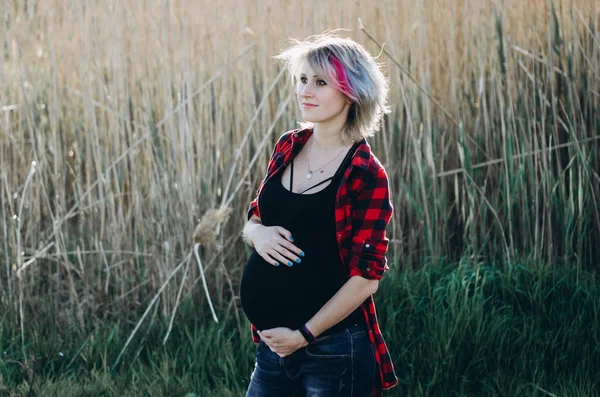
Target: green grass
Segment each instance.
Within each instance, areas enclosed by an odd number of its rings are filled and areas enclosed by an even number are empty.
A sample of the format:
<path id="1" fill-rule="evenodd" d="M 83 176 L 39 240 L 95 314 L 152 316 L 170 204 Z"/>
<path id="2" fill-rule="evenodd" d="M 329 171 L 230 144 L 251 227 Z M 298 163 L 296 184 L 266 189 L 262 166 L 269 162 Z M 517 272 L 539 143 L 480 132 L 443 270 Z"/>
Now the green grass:
<path id="1" fill-rule="evenodd" d="M 393 356 L 400 384 L 385 395 L 394 396 L 547 396 L 544 390 L 557 396 L 591 396 L 600 386 L 596 371 L 600 366 L 600 283 L 595 273 L 579 273 L 567 267 L 556 266 L 554 270 L 516 265 L 510 275 L 496 266 L 466 262 L 405 272 L 396 269 L 386 275 L 376 296 L 379 318 Z M 45 318 L 29 330 L 27 350 L 33 375 L 33 396 L 194 396 L 243 396 L 252 369 L 254 349 L 248 327 L 240 334 L 233 318 L 222 318 L 219 324 L 212 323 L 205 306 L 187 301 L 182 308 L 167 344 L 163 346 L 161 341 L 167 328 L 159 322 L 146 326 L 126 351 L 122 363 L 113 371 L 113 365 L 132 327 L 114 318 L 85 335 L 54 331 L 44 326 Z M 0 327 L 0 395 L 27 396 L 32 376 L 15 361 L 22 361 L 18 329 L 13 320 L 5 317 Z"/>

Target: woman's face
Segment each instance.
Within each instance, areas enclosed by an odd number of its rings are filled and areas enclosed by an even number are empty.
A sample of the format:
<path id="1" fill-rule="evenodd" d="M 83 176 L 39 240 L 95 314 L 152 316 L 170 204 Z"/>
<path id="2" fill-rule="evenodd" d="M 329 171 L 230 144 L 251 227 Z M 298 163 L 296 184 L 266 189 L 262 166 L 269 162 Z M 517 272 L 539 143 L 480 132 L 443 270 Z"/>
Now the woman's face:
<path id="1" fill-rule="evenodd" d="M 308 62 L 304 62 L 299 71 L 297 83 L 297 96 L 303 117 L 305 121 L 322 124 L 336 123 L 345 124 L 351 103 L 346 95 L 336 89 L 331 85 L 327 84 L 323 78 L 317 75 L 311 67 Z"/>

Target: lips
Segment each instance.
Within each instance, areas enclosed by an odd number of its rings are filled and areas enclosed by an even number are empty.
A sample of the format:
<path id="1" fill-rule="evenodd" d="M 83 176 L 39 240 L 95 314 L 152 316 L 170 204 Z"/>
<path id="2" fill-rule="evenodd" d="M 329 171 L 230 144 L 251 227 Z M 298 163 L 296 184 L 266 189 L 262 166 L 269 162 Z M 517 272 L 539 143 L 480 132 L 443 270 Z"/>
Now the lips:
<path id="1" fill-rule="evenodd" d="M 314 104 L 308 103 L 303 103 L 302 106 L 306 108 L 311 108 L 319 106 Z"/>

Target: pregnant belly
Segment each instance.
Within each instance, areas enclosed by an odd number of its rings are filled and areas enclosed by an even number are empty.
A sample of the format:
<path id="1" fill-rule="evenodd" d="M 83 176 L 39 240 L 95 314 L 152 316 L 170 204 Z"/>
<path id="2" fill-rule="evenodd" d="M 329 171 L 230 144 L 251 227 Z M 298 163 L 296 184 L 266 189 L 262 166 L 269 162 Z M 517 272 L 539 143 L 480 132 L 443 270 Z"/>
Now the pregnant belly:
<path id="1" fill-rule="evenodd" d="M 283 326 L 284 327 L 295 328 L 310 318 L 311 313 L 305 313 L 309 308 L 301 302 L 302 291 L 298 291 L 298 286 L 302 284 L 301 266 L 289 268 L 283 264 L 278 267 L 273 266 L 264 260 L 255 250 L 245 265 L 240 286 L 240 298 L 243 310 L 248 319 L 260 330 Z"/>

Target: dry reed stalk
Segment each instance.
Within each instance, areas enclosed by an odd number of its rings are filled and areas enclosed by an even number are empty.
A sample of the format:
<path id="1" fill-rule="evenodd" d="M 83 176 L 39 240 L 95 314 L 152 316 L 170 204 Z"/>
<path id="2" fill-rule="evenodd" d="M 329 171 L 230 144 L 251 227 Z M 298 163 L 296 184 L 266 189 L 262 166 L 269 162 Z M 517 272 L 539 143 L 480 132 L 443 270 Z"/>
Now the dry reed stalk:
<path id="1" fill-rule="evenodd" d="M 113 371 L 121 361 L 121 359 L 128 346 L 140 327 L 146 317 L 162 293 L 176 273 L 180 270 L 184 263 L 189 263 L 192 257 L 191 253 L 184 258 L 182 262 L 177 265 L 168 276 L 164 283 L 161 286 L 150 302 L 148 306 L 144 312 L 142 316 L 131 333 L 122 349 L 117 358 L 113 364 Z"/>
<path id="2" fill-rule="evenodd" d="M 250 161 L 250 166 L 252 166 L 256 161 L 259 155 L 262 153 L 271 134 L 274 130 L 275 125 L 279 118 L 283 115 L 284 111 L 294 95 L 290 94 L 280 105 L 274 117 L 274 121 L 268 129 L 259 145 L 257 150 L 254 156 Z M 236 194 L 241 187 L 245 179 L 251 171 L 251 169 L 249 166 L 245 171 L 240 180 L 234 189 L 232 193 L 228 199 L 225 203 L 225 205 L 229 205 L 235 197 Z"/>
<path id="3" fill-rule="evenodd" d="M 106 168 L 101 174 L 104 175 L 113 170 L 116 165 L 128 156 L 130 152 L 150 137 L 151 132 L 148 132 L 137 140 L 123 153 Z M 207 87 L 215 80 L 229 67 L 236 61 L 242 58 L 255 44 L 254 42 L 253 44 L 245 48 L 242 53 L 237 56 L 233 61 L 226 65 L 221 69 L 205 84 L 197 91 L 193 94 L 196 96 Z M 159 128 L 166 122 L 176 113 L 182 108 L 183 104 L 179 104 L 173 109 L 154 126 L 154 128 Z M 96 179 L 79 198 L 80 200 L 86 197 L 92 190 L 96 186 L 103 181 L 103 177 Z M 64 220 L 69 218 L 76 209 L 74 205 L 58 223 L 64 222 Z"/>
<path id="4" fill-rule="evenodd" d="M 200 246 L 209 246 L 213 244 L 215 240 L 215 229 L 227 221 L 232 211 L 230 207 L 220 207 L 222 208 L 208 210 L 197 225 L 193 234 L 194 243 L 193 252 L 198 265 L 205 293 L 214 321 L 218 324 L 218 319 L 215 312 L 210 296 L 203 269 L 198 251 Z M 182 292 L 187 276 L 189 268 L 189 261 L 186 266 L 182 280 L 177 295 L 175 303 L 167 331 L 163 340 L 163 345 L 167 341 L 172 329 L 173 323 L 179 304 Z"/>
<path id="5" fill-rule="evenodd" d="M 448 110 L 438 101 L 430 94 L 428 90 L 424 87 L 412 76 L 411 72 L 407 69 L 399 62 L 385 49 L 384 44 L 380 44 L 365 28 L 360 18 L 358 19 L 359 29 L 362 31 L 368 36 L 370 40 L 374 42 L 381 50 L 384 53 L 388 56 L 388 58 L 394 62 L 406 76 L 410 78 L 425 95 L 442 111 L 455 126 L 459 127 L 458 122 L 453 118 Z"/>
<path id="6" fill-rule="evenodd" d="M 25 318 L 23 308 L 23 289 L 21 272 L 19 271 L 22 267 L 21 260 L 22 255 L 21 238 L 21 224 L 23 205 L 24 205 L 27 189 L 34 174 L 35 174 L 37 162 L 33 161 L 29 170 L 24 186 L 19 206 L 18 214 L 14 218 L 17 224 L 16 237 L 17 242 L 16 245 L 17 250 L 16 254 L 17 262 L 16 270 L 17 278 L 17 285 L 19 293 L 19 311 L 20 325 L 21 347 L 21 351 L 26 367 L 28 362 L 28 357 L 25 348 Z"/>

